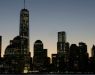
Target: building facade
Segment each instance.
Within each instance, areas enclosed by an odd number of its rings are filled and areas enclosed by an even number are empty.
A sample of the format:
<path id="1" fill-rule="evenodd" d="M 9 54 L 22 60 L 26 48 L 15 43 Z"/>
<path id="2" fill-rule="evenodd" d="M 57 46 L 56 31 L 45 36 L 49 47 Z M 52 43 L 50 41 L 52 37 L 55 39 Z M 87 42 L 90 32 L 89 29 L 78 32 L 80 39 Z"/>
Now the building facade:
<path id="1" fill-rule="evenodd" d="M 65 48 L 66 38 L 66 34 L 63 30 L 62 32 L 58 32 L 58 36 L 57 49 L 57 54 L 62 55 L 63 55 Z"/>

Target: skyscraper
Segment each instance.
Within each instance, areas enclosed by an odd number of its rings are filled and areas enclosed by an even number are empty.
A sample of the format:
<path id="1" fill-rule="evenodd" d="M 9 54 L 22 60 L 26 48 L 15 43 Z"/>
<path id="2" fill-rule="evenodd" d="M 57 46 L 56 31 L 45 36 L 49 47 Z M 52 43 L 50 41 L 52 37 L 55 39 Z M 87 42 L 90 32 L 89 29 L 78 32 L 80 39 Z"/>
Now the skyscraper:
<path id="1" fill-rule="evenodd" d="M 70 63 L 69 61 L 70 69 L 69 67 L 70 71 L 78 71 L 79 69 L 79 58 L 80 54 L 79 47 L 75 44 L 71 44 L 70 49 Z"/>
<path id="2" fill-rule="evenodd" d="M 64 57 L 65 49 L 66 37 L 66 33 L 63 31 L 59 32 L 58 31 L 58 36 L 57 49 L 58 58 L 57 61 L 57 67 L 59 68 L 58 71 L 59 72 L 63 72 L 64 70 Z"/>
<path id="3" fill-rule="evenodd" d="M 19 36 L 22 37 L 21 44 L 21 50 L 23 50 L 24 54 L 30 53 L 29 52 L 29 11 L 28 10 L 24 8 L 24 9 L 21 10 L 20 15 L 20 27 Z M 25 43 L 22 42 L 26 41 L 25 42 Z"/>
<path id="4" fill-rule="evenodd" d="M 69 60 L 69 56 L 70 52 L 69 43 L 67 41 L 65 44 L 64 57 L 64 62 L 67 64 Z"/>
<path id="5" fill-rule="evenodd" d="M 25 8 L 25 0 L 24 1 L 24 9 L 21 9 L 20 14 L 20 21 L 19 32 L 19 36 L 17 36 L 12 40 L 10 41 L 10 45 L 8 45 L 5 51 L 5 55 L 4 55 L 6 59 L 10 59 L 11 63 L 13 61 L 16 63 L 14 65 L 13 63 L 7 64 L 10 65 L 9 67 L 13 66 L 12 67 L 11 71 L 11 72 L 15 73 L 13 72 L 18 72 L 19 71 L 23 73 L 23 72 L 26 73 L 30 70 L 30 56 L 29 41 L 29 13 L 28 9 Z M 19 66 L 20 63 L 22 66 L 22 68 L 20 70 L 13 67 L 16 66 L 16 67 Z M 8 61 L 10 60 L 6 61 L 6 62 L 10 62 Z M 14 71 L 12 71 L 13 70 L 14 68 Z"/>
<path id="6" fill-rule="evenodd" d="M 19 40 L 21 41 L 21 50 L 20 48 L 21 52 L 21 55 L 24 56 L 24 72 L 28 72 L 26 71 L 29 70 L 30 66 L 29 62 L 30 64 L 30 58 L 29 45 L 29 11 L 28 10 L 24 8 L 24 9 L 21 10 L 20 15 L 20 27 L 19 36 L 23 39 Z"/>
<path id="7" fill-rule="evenodd" d="M 80 70 L 80 71 L 84 72 L 82 71 L 87 71 L 88 69 L 87 70 L 88 66 L 87 67 L 88 63 L 88 58 L 87 47 L 86 43 L 80 42 L 79 43 L 79 49 L 80 53 L 79 58 Z"/>
<path id="8" fill-rule="evenodd" d="M 47 49 L 45 49 L 43 48 L 43 44 L 41 40 L 37 40 L 34 44 L 34 50 L 33 63 L 33 70 L 36 71 L 43 72 L 41 71 L 46 71 L 47 69 L 47 64 L 48 60 L 47 53 Z"/>
<path id="9" fill-rule="evenodd" d="M 63 53 L 65 49 L 66 38 L 66 34 L 63 30 L 62 32 L 58 32 L 58 36 L 57 49 L 57 53 L 59 54 L 63 54 Z"/>

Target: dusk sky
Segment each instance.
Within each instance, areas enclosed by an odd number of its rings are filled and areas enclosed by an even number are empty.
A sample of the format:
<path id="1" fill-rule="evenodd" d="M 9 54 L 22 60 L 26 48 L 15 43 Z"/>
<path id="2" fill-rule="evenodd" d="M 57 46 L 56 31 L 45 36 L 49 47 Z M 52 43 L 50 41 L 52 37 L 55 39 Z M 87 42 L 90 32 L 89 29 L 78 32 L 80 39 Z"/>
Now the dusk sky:
<path id="1" fill-rule="evenodd" d="M 67 40 L 70 44 L 74 43 L 78 45 L 78 43 L 82 41 L 88 45 L 88 52 L 90 53 L 92 45 L 95 44 L 95 0 L 26 0 L 26 8 L 29 10 L 30 14 L 30 46 L 31 56 L 33 56 L 33 46 L 35 41 L 38 40 L 42 40 L 43 44 L 44 44 L 44 48 L 48 49 L 48 54 L 50 57 L 52 53 L 56 53 L 57 51 L 57 32 L 61 31 L 65 31 L 66 33 Z M 9 46 L 9 41 L 13 39 L 15 36 L 19 35 L 19 30 L 20 10 L 24 7 L 23 2 L 23 0 L 0 0 L 0 35 L 2 35 L 3 39 L 2 43 L 3 41 L 2 56 L 4 53 L 4 51 L 7 46 L 8 44 Z"/>

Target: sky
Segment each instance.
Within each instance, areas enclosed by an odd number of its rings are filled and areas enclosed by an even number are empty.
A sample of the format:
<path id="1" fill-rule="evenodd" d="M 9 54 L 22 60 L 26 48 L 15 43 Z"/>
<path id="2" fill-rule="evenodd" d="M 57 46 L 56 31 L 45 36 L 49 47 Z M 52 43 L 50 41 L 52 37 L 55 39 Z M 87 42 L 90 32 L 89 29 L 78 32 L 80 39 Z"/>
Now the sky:
<path id="1" fill-rule="evenodd" d="M 95 44 L 95 0 L 26 0 L 26 7 L 29 11 L 30 15 L 30 46 L 31 56 L 33 56 L 33 46 L 35 41 L 38 40 L 42 40 L 45 49 L 48 49 L 48 56 L 51 56 L 52 53 L 56 53 L 57 51 L 57 32 L 61 31 L 65 31 L 66 32 L 67 42 L 69 42 L 71 44 L 73 43 L 78 45 L 79 42 L 83 42 L 87 44 L 88 46 L 88 52 L 91 56 L 91 49 L 93 44 Z M 3 39 L 2 44 L 3 42 L 2 49 L 2 57 L 7 46 L 8 44 L 9 46 L 9 41 L 13 39 L 15 36 L 19 35 L 19 31 L 20 15 L 20 10 L 24 8 L 24 5 L 23 0 L 0 0 L 0 35 L 2 35 Z"/>

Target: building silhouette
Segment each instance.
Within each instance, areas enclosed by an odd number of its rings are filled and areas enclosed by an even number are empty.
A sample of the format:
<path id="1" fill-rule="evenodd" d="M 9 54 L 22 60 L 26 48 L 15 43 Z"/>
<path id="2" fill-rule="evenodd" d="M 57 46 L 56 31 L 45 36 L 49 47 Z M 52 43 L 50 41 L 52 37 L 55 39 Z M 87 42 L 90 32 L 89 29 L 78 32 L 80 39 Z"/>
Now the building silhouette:
<path id="1" fill-rule="evenodd" d="M 19 36 L 17 36 L 12 40 L 10 40 L 10 44 L 6 47 L 4 57 L 6 60 L 4 63 L 7 64 L 3 66 L 5 66 L 5 71 L 9 73 L 11 72 L 12 74 L 12 72 L 15 73 L 20 73 L 18 72 L 23 73 L 27 73 L 30 69 L 30 56 L 29 41 L 29 11 L 28 10 L 24 8 L 24 9 L 21 10 L 20 15 L 20 25 L 19 32 Z M 21 67 L 18 69 L 18 68 L 20 65 Z"/>
<path id="2" fill-rule="evenodd" d="M 58 32 L 58 36 L 57 49 L 57 56 L 58 54 L 57 63 L 57 67 L 59 68 L 58 72 L 61 72 L 68 71 L 69 65 L 69 58 L 70 48 L 68 47 L 70 47 L 68 42 L 66 40 L 66 32 L 64 31 L 60 31 L 62 32 Z"/>
<path id="3" fill-rule="evenodd" d="M 1 59 L 1 55 L 2 47 L 2 36 L 0 36 L 0 57 Z"/>
<path id="4" fill-rule="evenodd" d="M 63 30 L 62 32 L 58 32 L 58 36 L 57 49 L 57 54 L 62 55 L 63 55 L 65 48 L 66 38 L 66 34 Z"/>
<path id="5" fill-rule="evenodd" d="M 88 63 L 88 59 L 87 46 L 85 43 L 81 42 L 79 44 L 80 55 L 79 58 L 79 67 L 81 72 L 87 72 L 88 70 L 88 65 L 87 67 Z"/>
<path id="6" fill-rule="evenodd" d="M 89 67 L 88 71 L 94 73 L 95 75 L 95 45 L 93 45 L 91 51 L 91 55 L 92 55 L 89 59 L 89 66 L 88 69 Z"/>
<path id="7" fill-rule="evenodd" d="M 92 57 L 95 58 L 95 45 L 93 45 L 91 53 Z"/>
<path id="8" fill-rule="evenodd" d="M 59 67 L 58 60 L 58 54 L 52 54 L 52 64 L 51 71 L 56 72 L 58 72 L 59 69 L 57 68 Z"/>
<path id="9" fill-rule="evenodd" d="M 69 65 L 70 59 L 69 61 L 70 50 L 70 46 L 69 42 L 66 42 L 65 45 L 64 58 L 64 71 L 69 71 L 69 67 L 70 69 Z"/>
<path id="10" fill-rule="evenodd" d="M 64 62 L 64 53 L 65 49 L 66 37 L 66 33 L 63 31 L 59 32 L 58 31 L 58 36 L 57 49 L 58 58 L 57 63 L 58 72 L 63 72 L 64 68 L 64 64 L 63 66 Z"/>
<path id="11" fill-rule="evenodd" d="M 75 71 L 75 72 L 79 71 L 79 55 L 80 55 L 78 46 L 76 44 L 72 44 L 70 47 L 70 64 L 69 62 L 70 66 L 69 64 L 70 68 L 70 71 Z"/>
<path id="12" fill-rule="evenodd" d="M 25 0 L 24 1 L 24 9 L 21 9 L 20 14 L 20 20 L 19 31 L 19 35 L 13 38 L 13 40 L 10 40 L 9 44 L 6 48 L 5 50 L 4 57 L 1 57 L 2 45 L 2 36 L 0 36 L 0 74 L 10 74 L 33 73 L 57 73 L 61 74 L 74 73 L 83 73 L 81 74 L 88 73 L 94 73 L 95 75 L 95 45 L 93 45 L 92 50 L 92 55 L 90 58 L 87 51 L 87 47 L 86 43 L 80 41 L 78 45 L 74 44 L 69 45 L 71 44 L 66 40 L 66 33 L 67 32 L 63 31 L 58 32 L 57 47 L 57 53 L 51 54 L 51 60 L 49 56 L 48 58 L 48 53 L 47 49 L 44 49 L 44 45 L 42 41 L 40 40 L 36 40 L 34 43 L 33 54 L 33 58 L 31 57 L 30 48 L 29 27 L 29 10 L 25 8 Z"/>
<path id="13" fill-rule="evenodd" d="M 44 49 L 44 48 L 43 44 L 41 40 L 37 40 L 34 44 L 34 50 L 33 63 L 33 71 L 42 72 L 47 72 L 47 67 L 50 61 L 48 60 L 47 53 L 47 49 Z"/>
<path id="14" fill-rule="evenodd" d="M 29 11 L 28 10 L 24 8 L 24 9 L 21 10 L 20 15 L 20 27 L 19 36 L 21 36 L 22 37 L 21 42 L 21 52 L 23 53 L 21 53 L 24 57 L 25 62 L 23 63 L 25 63 L 24 66 L 25 70 L 28 70 L 30 67 L 29 61 L 30 59 L 30 54 L 29 41 Z"/>

